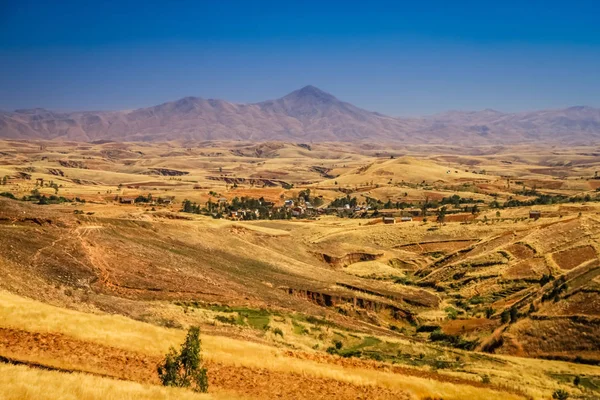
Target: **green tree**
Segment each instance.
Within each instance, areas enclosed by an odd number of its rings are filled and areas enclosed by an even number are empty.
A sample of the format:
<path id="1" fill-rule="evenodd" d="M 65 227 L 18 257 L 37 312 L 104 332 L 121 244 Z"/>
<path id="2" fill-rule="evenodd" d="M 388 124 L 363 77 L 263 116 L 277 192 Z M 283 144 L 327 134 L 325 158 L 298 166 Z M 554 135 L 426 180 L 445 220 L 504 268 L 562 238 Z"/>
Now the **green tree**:
<path id="1" fill-rule="evenodd" d="M 164 360 L 157 368 L 159 378 L 164 386 L 188 387 L 198 392 L 208 392 L 208 380 L 206 368 L 203 368 L 203 362 L 201 354 L 201 342 L 199 337 L 200 331 L 199 327 L 192 326 L 188 331 L 185 341 L 182 345 L 179 354 L 175 348 L 171 347 Z"/>
<path id="2" fill-rule="evenodd" d="M 504 324 L 509 322 L 510 318 L 510 312 L 508 310 L 504 310 L 501 314 L 501 322 Z"/>
<path id="3" fill-rule="evenodd" d="M 429 203 L 428 205 L 429 199 L 430 198 L 426 197 L 425 198 L 421 206 L 421 214 L 424 219 L 427 215 L 427 210 L 429 207 Z"/>
<path id="4" fill-rule="evenodd" d="M 447 208 L 444 206 L 440 208 L 437 213 L 437 222 L 441 224 L 443 224 L 445 220 Z"/>

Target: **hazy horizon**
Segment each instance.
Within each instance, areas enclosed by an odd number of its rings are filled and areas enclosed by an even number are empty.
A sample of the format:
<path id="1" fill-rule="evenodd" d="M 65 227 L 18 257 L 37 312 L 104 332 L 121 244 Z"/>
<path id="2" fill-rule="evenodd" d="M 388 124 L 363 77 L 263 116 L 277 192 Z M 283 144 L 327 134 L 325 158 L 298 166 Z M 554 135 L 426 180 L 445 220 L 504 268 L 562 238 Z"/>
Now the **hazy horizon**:
<path id="1" fill-rule="evenodd" d="M 276 100 L 292 93 L 302 88 L 298 88 L 290 92 L 283 94 L 277 98 L 264 99 L 256 102 L 250 102 L 246 103 L 236 102 L 223 98 L 210 98 L 199 95 L 191 95 L 185 96 L 175 99 L 171 99 L 155 104 L 150 104 L 145 106 L 119 109 L 112 109 L 108 108 L 102 109 L 64 109 L 49 107 L 26 107 L 13 109 L 9 110 L 5 109 L 0 109 L 0 111 L 7 112 L 15 112 L 19 111 L 40 109 L 62 113 L 91 112 L 120 112 L 133 111 L 178 101 L 185 98 L 197 98 L 207 100 L 216 100 L 225 101 L 234 104 L 244 104 L 249 105 L 272 100 Z M 476 109 L 451 109 L 443 110 L 428 114 L 397 115 L 387 114 L 388 116 L 404 118 L 417 118 L 434 116 L 440 114 L 456 112 L 474 112 L 493 111 L 505 114 L 512 114 L 551 110 L 555 110 L 579 107 L 585 107 L 598 108 L 584 104 L 575 104 L 559 108 L 547 109 L 529 109 L 510 111 L 501 110 L 487 107 Z M 378 110 L 365 109 L 368 111 L 380 113 L 386 115 Z M 321 88 L 317 88 L 322 90 L 335 96 L 335 93 L 331 93 Z M 338 100 L 346 102 L 344 99 L 338 98 Z M 302 87 L 311 86 L 315 86 L 310 84 Z"/>
<path id="2" fill-rule="evenodd" d="M 3 2 L 0 8 L 0 110 L 39 108 L 63 111 L 140 109 L 189 96 L 221 99 L 236 103 L 252 103 L 278 98 L 308 84 L 313 85 L 359 107 L 391 116 L 424 116 L 452 110 L 468 111 L 490 109 L 506 112 L 557 109 L 580 105 L 600 107 L 600 29 L 594 18 L 600 7 L 594 2 L 584 0 L 568 8 L 549 2 L 530 2 L 525 6 L 513 1 L 489 6 L 470 1 L 449 7 L 440 1 L 421 6 L 382 2 L 371 4 L 341 2 L 289 4 L 267 1 L 258 6 L 241 2 L 210 4 L 182 1 L 175 7 L 163 7 L 157 2 L 125 2 L 116 7 L 100 3 L 93 6 L 71 0 L 52 5 L 37 1 Z"/>

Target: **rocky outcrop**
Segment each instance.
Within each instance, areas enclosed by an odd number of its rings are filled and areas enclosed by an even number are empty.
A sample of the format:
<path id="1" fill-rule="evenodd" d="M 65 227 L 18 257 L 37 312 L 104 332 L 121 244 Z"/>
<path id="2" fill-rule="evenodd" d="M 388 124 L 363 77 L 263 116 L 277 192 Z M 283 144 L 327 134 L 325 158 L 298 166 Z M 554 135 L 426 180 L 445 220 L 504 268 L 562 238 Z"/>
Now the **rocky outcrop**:
<path id="1" fill-rule="evenodd" d="M 151 175 L 172 176 L 182 176 L 187 175 L 190 173 L 186 171 L 181 171 L 172 169 L 162 168 L 153 168 L 141 174 L 147 175 Z"/>
<path id="2" fill-rule="evenodd" d="M 88 167 L 84 163 L 80 161 L 64 160 L 59 160 L 58 162 L 62 167 L 71 168 L 88 169 Z"/>
<path id="3" fill-rule="evenodd" d="M 323 178 L 330 179 L 335 178 L 335 176 L 331 174 L 330 173 L 331 169 L 329 168 L 318 166 L 313 166 L 312 165 L 311 170 L 320 174 Z"/>
<path id="4" fill-rule="evenodd" d="M 283 288 L 289 294 L 304 299 L 323 307 L 339 307 L 343 305 L 349 305 L 358 310 L 363 310 L 378 313 L 389 312 L 392 317 L 397 320 L 406 320 L 413 321 L 415 318 L 414 314 L 409 310 L 401 308 L 393 304 L 384 301 L 356 296 L 328 293 L 305 289 Z"/>
<path id="5" fill-rule="evenodd" d="M 212 180 L 218 181 L 222 181 L 230 185 L 237 184 L 262 185 L 270 187 L 285 186 L 290 186 L 290 184 L 284 181 L 275 179 L 253 178 L 230 177 L 224 176 L 208 176 L 207 179 Z"/>
<path id="6" fill-rule="evenodd" d="M 357 252 L 353 252 L 340 256 L 335 256 L 324 253 L 320 254 L 325 262 L 336 268 L 342 268 L 351 264 L 363 261 L 372 261 L 377 259 L 383 256 L 383 253 L 377 253 Z"/>
<path id="7" fill-rule="evenodd" d="M 54 168 L 48 168 L 47 170 L 49 174 L 53 175 L 58 176 L 64 177 L 64 171 L 60 170 L 62 169 Z"/>

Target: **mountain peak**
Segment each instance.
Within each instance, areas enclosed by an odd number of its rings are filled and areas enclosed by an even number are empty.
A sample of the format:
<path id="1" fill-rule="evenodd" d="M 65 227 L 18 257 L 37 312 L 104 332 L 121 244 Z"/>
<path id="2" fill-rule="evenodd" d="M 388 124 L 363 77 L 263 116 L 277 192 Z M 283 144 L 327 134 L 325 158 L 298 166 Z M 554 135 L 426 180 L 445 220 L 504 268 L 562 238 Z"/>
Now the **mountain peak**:
<path id="1" fill-rule="evenodd" d="M 336 97 L 316 87 L 311 85 L 307 85 L 291 93 L 284 97 L 286 99 L 315 99 L 324 102 L 337 100 Z"/>

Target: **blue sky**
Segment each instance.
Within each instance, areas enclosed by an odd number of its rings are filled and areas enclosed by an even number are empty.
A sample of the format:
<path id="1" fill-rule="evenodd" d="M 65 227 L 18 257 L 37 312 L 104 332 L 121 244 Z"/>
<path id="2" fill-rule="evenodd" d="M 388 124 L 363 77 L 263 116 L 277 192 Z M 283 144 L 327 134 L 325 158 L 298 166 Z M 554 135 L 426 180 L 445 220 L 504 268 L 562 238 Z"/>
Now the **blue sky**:
<path id="1" fill-rule="evenodd" d="M 236 102 L 254 102 L 279 97 L 310 83 L 363 108 L 393 115 L 422 115 L 453 109 L 471 110 L 492 108 L 507 112 L 584 105 L 600 107 L 600 1 L 592 1 L 398 1 L 213 1 L 59 1 L 0 0 L 0 110 L 39 107 L 61 110 L 133 109 L 189 96 L 224 99 Z"/>

